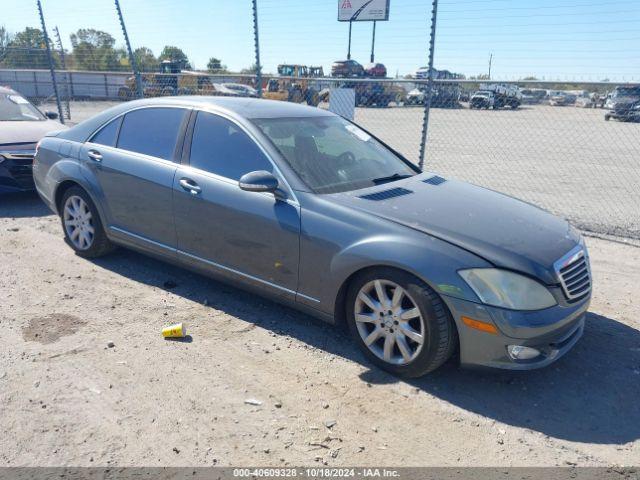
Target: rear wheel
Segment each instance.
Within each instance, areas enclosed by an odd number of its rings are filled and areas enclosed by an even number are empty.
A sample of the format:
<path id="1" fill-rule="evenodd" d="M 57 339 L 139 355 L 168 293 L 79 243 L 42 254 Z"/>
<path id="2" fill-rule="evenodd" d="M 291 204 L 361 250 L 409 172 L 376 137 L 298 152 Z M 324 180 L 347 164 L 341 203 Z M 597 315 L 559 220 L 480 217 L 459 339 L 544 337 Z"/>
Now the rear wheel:
<path id="1" fill-rule="evenodd" d="M 176 93 L 174 88 L 172 87 L 166 86 L 168 87 L 163 87 L 161 91 L 161 96 L 172 96 Z"/>
<path id="2" fill-rule="evenodd" d="M 121 87 L 118 91 L 118 96 L 121 100 L 125 101 L 129 100 L 133 97 L 132 93 L 130 89 L 126 87 Z"/>
<path id="3" fill-rule="evenodd" d="M 81 187 L 72 187 L 65 192 L 61 201 L 60 215 L 64 233 L 67 241 L 76 253 L 82 257 L 91 258 L 99 257 L 113 250 L 113 246 L 105 234 L 98 212 L 89 195 Z"/>
<path id="4" fill-rule="evenodd" d="M 457 345 L 457 333 L 452 319 L 445 305 L 438 295 L 426 284 L 417 278 L 405 272 L 387 268 L 378 268 L 366 272 L 355 279 L 351 284 L 347 297 L 347 317 L 352 335 L 368 359 L 381 368 L 399 376 L 408 377 L 418 377 L 436 369 L 449 359 Z"/>

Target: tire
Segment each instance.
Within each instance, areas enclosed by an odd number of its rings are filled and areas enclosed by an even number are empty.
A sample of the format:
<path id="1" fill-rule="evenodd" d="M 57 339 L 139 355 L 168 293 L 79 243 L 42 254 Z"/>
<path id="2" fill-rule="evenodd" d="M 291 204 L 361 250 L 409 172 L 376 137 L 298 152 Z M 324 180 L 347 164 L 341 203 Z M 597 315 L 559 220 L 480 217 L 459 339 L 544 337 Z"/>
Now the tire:
<path id="1" fill-rule="evenodd" d="M 170 87 L 166 86 L 168 87 L 163 87 L 160 94 L 162 96 L 174 96 L 176 93 L 173 87 Z"/>
<path id="2" fill-rule="evenodd" d="M 118 91 L 118 98 L 124 101 L 127 101 L 133 98 L 133 94 L 131 90 L 129 88 L 125 87 L 121 87 Z"/>
<path id="3" fill-rule="evenodd" d="M 59 209 L 62 226 L 66 241 L 79 256 L 86 258 L 96 258 L 104 255 L 112 251 L 114 247 L 107 237 L 102 224 L 97 208 L 85 190 L 78 186 L 74 186 L 65 191 L 61 200 Z M 80 219 L 84 222 L 84 226 L 76 226 Z M 74 212 L 81 212 L 81 215 L 74 215 Z M 82 241 L 83 235 L 86 242 Z M 76 229 L 80 232 L 75 234 Z"/>
<path id="4" fill-rule="evenodd" d="M 346 312 L 348 325 L 354 339 L 366 357 L 380 368 L 400 377 L 410 378 L 422 376 L 438 368 L 452 356 L 458 345 L 457 331 L 453 320 L 446 306 L 440 297 L 425 283 L 411 274 L 391 268 L 381 267 L 365 271 L 356 277 L 350 284 L 346 298 Z M 384 316 L 379 315 L 367 302 L 362 300 L 362 292 L 368 293 L 369 300 L 380 303 L 378 293 L 380 286 L 385 295 L 387 307 L 382 309 Z M 394 299 L 397 286 L 404 291 L 399 302 L 390 307 L 390 302 Z M 392 345 L 387 356 L 387 341 Z M 370 340 L 371 346 L 367 346 L 365 339 Z M 404 346 L 400 349 L 402 340 L 404 337 Z M 419 316 L 414 316 L 417 308 Z M 421 337 L 415 333 L 422 333 Z"/>
<path id="5" fill-rule="evenodd" d="M 314 89 L 308 89 L 306 93 L 306 101 L 309 106 L 316 107 L 319 105 L 320 101 L 320 96 L 318 92 Z"/>
<path id="6" fill-rule="evenodd" d="M 302 103 L 302 102 L 304 98 L 301 91 L 298 89 L 294 89 L 289 92 L 288 99 L 288 101 L 294 103 Z"/>

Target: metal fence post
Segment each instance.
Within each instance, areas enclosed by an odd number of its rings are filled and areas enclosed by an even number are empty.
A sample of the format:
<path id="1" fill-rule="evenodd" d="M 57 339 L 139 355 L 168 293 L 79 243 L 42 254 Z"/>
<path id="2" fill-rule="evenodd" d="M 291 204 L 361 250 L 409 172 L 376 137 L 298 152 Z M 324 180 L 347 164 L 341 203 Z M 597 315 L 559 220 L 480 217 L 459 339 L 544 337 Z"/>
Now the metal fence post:
<path id="1" fill-rule="evenodd" d="M 63 125 L 65 122 L 60 100 L 58 92 L 54 62 L 53 58 L 49 39 L 46 28 L 45 21 L 42 8 L 41 1 L 37 0 L 37 5 L 41 22 L 42 29 L 45 42 L 46 46 L 46 50 L 49 62 L 50 67 L 50 71 L 53 87 L 54 93 L 56 100 L 59 118 L 60 121 Z"/>
<path id="2" fill-rule="evenodd" d="M 431 29 L 430 36 L 428 68 L 427 94 L 425 100 L 425 105 L 423 122 L 421 143 L 420 146 L 419 167 L 422 171 L 424 167 L 428 128 L 433 86 L 433 73 L 434 53 L 437 13 L 437 8 L 438 0 L 433 0 L 432 7 Z"/>
<path id="3" fill-rule="evenodd" d="M 136 83 L 137 94 L 139 98 L 143 98 L 144 95 L 140 73 L 137 67 L 137 63 L 134 56 L 129 39 L 124 20 L 122 12 L 120 7 L 119 0 L 114 0 L 118 16 L 124 36 L 125 42 L 127 49 L 130 62 L 134 75 Z"/>
<path id="4" fill-rule="evenodd" d="M 66 72 L 67 69 L 64 48 L 62 44 L 61 37 L 57 25 L 53 30 L 56 37 L 59 50 L 60 57 L 62 69 Z M 66 113 L 66 117 L 70 120 L 70 109 L 69 86 L 68 73 L 65 73 L 64 91 L 64 96 Z"/>
<path id="5" fill-rule="evenodd" d="M 259 36 L 258 21 L 257 0 L 252 0 L 253 10 L 253 19 L 254 33 L 255 51 L 256 73 L 256 79 L 258 95 L 260 97 L 262 97 L 262 71 L 260 59 Z"/>

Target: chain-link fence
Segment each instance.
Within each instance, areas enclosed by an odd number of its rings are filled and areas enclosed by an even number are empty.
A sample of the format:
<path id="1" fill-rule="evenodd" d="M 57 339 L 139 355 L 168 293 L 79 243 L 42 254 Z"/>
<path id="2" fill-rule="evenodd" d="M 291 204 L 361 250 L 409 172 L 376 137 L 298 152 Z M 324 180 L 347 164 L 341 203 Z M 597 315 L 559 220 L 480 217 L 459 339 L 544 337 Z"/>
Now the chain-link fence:
<path id="1" fill-rule="evenodd" d="M 347 46 L 346 28 L 335 30 L 335 4 L 328 2 L 295 3 L 282 10 L 279 0 L 257 0 L 261 75 L 257 75 L 252 3 L 248 0 L 238 7 L 239 15 L 220 20 L 235 25 L 224 40 L 233 43 L 247 68 L 231 68 L 212 56 L 205 67 L 190 60 L 177 45 L 205 32 L 171 31 L 161 54 L 156 57 L 149 48 L 138 46 L 152 25 L 167 26 L 171 20 L 156 14 L 143 21 L 134 15 L 129 25 L 135 64 L 140 72 L 138 83 L 126 45 L 118 46 L 121 32 L 80 29 L 65 43 L 57 30 L 48 33 L 53 52 L 48 57 L 41 31 L 34 27 L 21 32 L 20 46 L 0 30 L 0 85 L 8 85 L 50 110 L 57 109 L 49 66 L 55 66 L 62 114 L 75 124 L 114 104 L 143 96 L 190 95 L 258 97 L 306 104 L 331 110 L 354 120 L 414 163 L 419 163 L 422 143 L 426 140 L 424 168 L 513 195 L 568 218 L 584 230 L 640 240 L 640 87 L 629 81 L 640 68 L 633 56 L 611 51 L 607 61 L 592 64 L 593 77 L 606 78 L 608 73 L 621 81 L 574 80 L 543 81 L 528 72 L 553 68 L 554 56 L 543 59 L 533 50 L 526 50 L 539 26 L 531 19 L 544 14 L 539 8 L 476 0 L 441 4 L 435 60 L 488 73 L 472 75 L 426 68 L 432 2 L 407 1 L 393 6 L 402 29 L 378 25 L 375 45 L 370 43 L 371 23 L 354 26 L 354 33 L 370 40 Z M 586 30 L 608 32 L 619 36 L 634 35 L 631 22 L 624 20 L 624 28 L 583 22 Z M 499 42 L 498 60 L 491 53 L 486 60 L 469 53 L 482 46 L 488 37 Z M 113 20 L 111 28 L 121 28 L 113 4 L 104 0 L 95 9 Z M 577 47 L 558 30 L 554 46 L 536 45 L 539 50 Z M 528 79 L 513 81 L 495 80 L 496 61 L 509 64 L 504 76 Z M 398 66 L 394 72 L 374 60 L 380 55 Z M 490 19 L 470 33 L 472 23 L 489 12 Z M 586 61 L 583 51 L 575 50 L 576 66 Z M 63 13 L 53 6 L 51 16 L 55 25 Z M 492 32 L 491 17 L 498 20 L 504 28 Z M 425 105 L 430 104 L 428 127 L 425 131 Z M 568 5 L 557 5 L 552 8 L 575 10 Z M 352 56 L 371 62 L 354 62 Z M 433 78 L 432 88 L 428 87 L 429 73 Z M 577 40 L 584 34 L 573 29 Z M 592 55 L 605 48 L 591 48 Z"/>

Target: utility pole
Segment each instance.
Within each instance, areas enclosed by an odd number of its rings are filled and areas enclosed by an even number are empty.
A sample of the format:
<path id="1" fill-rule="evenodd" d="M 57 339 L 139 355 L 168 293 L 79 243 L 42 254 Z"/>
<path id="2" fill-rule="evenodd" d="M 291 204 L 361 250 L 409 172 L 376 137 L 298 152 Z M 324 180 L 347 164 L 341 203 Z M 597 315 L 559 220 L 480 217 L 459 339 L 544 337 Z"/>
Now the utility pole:
<path id="1" fill-rule="evenodd" d="M 492 63 L 493 54 L 491 52 L 489 59 L 488 79 L 490 80 L 491 79 L 491 75 Z"/>
<path id="2" fill-rule="evenodd" d="M 120 7 L 119 0 L 114 0 L 117 12 L 123 33 L 128 54 L 130 62 L 134 75 L 135 79 L 138 98 L 143 98 L 144 95 L 141 77 L 137 65 L 131 46 L 128 35 L 123 16 L 122 12 Z"/>
<path id="3" fill-rule="evenodd" d="M 65 54 L 60 35 L 59 30 L 56 25 L 53 30 L 56 37 L 57 44 L 59 51 L 62 69 L 65 71 L 67 70 Z M 70 114 L 69 91 L 69 73 L 67 72 L 65 74 L 65 81 L 64 85 L 65 93 L 64 97 L 65 97 L 66 118 L 70 120 Z"/>
<path id="4" fill-rule="evenodd" d="M 351 58 L 351 48 L 352 28 L 352 22 L 350 19 L 349 24 L 349 30 L 348 45 L 348 49 L 347 60 L 350 60 Z"/>
<path id="5" fill-rule="evenodd" d="M 258 97 L 261 98 L 262 96 L 262 70 L 260 58 L 259 37 L 258 15 L 257 4 L 257 0 L 252 0 L 253 8 L 253 17 L 254 35 L 255 51 L 256 73 L 256 78 Z"/>
<path id="6" fill-rule="evenodd" d="M 430 35 L 428 70 L 427 93 L 426 97 L 423 123 L 422 136 L 420 148 L 419 167 L 422 170 L 424 166 L 428 128 L 433 86 L 433 72 L 434 54 L 437 12 L 438 0 L 433 0 L 432 5 L 431 30 Z"/>
<path id="7" fill-rule="evenodd" d="M 42 8 L 41 1 L 37 0 L 37 5 L 41 23 L 48 58 L 50 67 L 50 71 L 58 112 L 60 122 L 64 125 L 65 121 L 58 92 L 57 84 L 54 61 L 51 50 L 50 41 L 47 33 L 45 21 Z"/>
<path id="8" fill-rule="evenodd" d="M 370 61 L 372 63 L 374 63 L 375 55 L 374 53 L 375 49 L 375 43 L 376 27 L 376 23 L 377 23 L 374 19 L 373 24 L 372 43 Z"/>

